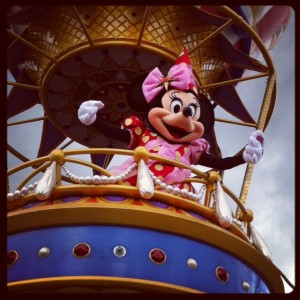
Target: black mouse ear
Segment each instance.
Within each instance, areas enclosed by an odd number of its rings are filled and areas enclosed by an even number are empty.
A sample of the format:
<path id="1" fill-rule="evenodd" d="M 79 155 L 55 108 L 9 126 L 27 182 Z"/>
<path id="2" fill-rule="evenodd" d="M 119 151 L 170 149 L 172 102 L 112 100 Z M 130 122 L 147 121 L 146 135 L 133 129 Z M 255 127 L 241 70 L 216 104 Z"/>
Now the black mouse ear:
<path id="1" fill-rule="evenodd" d="M 203 124 L 205 132 L 205 134 L 209 132 L 214 126 L 215 117 L 214 112 L 213 106 L 210 101 L 207 97 L 201 94 L 200 95 L 200 106 L 201 114 L 199 119 L 197 120 Z"/>

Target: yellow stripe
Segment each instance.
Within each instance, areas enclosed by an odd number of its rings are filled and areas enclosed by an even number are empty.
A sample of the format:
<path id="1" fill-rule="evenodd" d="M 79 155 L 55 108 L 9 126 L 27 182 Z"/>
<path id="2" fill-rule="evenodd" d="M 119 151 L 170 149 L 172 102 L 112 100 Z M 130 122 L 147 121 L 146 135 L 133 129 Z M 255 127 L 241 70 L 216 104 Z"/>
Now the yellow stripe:
<path id="1" fill-rule="evenodd" d="M 181 286 L 154 281 L 131 278 L 121 277 L 97 276 L 63 276 L 61 277 L 45 278 L 28 280 L 13 282 L 8 284 L 9 291 L 14 292 L 23 292 L 38 291 L 45 292 L 50 291 L 56 293 L 66 292 L 87 293 L 103 292 L 107 293 L 130 292 L 143 293 L 147 292 L 180 293 L 204 293 L 194 289 Z"/>

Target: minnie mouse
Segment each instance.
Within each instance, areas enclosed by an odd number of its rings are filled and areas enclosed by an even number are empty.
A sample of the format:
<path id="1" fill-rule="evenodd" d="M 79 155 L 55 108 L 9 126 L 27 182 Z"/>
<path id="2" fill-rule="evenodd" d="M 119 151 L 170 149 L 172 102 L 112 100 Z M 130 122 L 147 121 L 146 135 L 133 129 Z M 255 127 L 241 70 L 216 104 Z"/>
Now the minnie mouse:
<path id="1" fill-rule="evenodd" d="M 124 120 L 120 128 L 114 126 L 97 117 L 97 111 L 103 108 L 104 104 L 100 101 L 92 100 L 86 101 L 79 106 L 78 115 L 81 122 L 86 125 L 93 125 L 100 133 L 127 143 L 129 149 L 134 149 L 139 146 L 145 146 L 149 152 L 171 159 L 179 161 L 187 165 L 196 164 L 220 170 L 229 169 L 244 163 L 257 163 L 263 155 L 263 143 L 264 137 L 262 132 L 257 130 L 251 134 L 248 144 L 242 153 L 233 157 L 220 158 L 209 153 L 210 144 L 202 137 L 204 132 L 208 132 L 214 127 L 214 113 L 210 101 L 197 91 L 195 77 L 194 77 L 187 50 L 185 48 L 174 65 L 169 71 L 165 78 L 157 67 L 151 71 L 142 84 L 143 94 L 149 106 L 148 120 L 143 120 L 135 115 Z M 147 160 L 147 165 L 150 171 L 161 181 L 178 189 L 185 189 L 189 192 L 194 192 L 193 185 L 181 182 L 186 178 L 190 177 L 192 171 L 185 169 L 181 169 L 176 167 L 151 160 Z M 113 175 L 118 175 L 130 166 L 135 161 L 131 158 L 123 164 L 110 170 Z M 136 186 L 136 170 L 133 170 L 126 179 L 129 185 Z"/>

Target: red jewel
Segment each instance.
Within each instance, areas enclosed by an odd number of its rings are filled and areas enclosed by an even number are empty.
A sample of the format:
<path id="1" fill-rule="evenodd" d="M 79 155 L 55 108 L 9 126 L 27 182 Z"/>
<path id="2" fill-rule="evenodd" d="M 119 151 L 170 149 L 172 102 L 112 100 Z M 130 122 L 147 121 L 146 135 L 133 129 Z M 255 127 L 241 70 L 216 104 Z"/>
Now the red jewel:
<path id="1" fill-rule="evenodd" d="M 80 243 L 76 245 L 75 245 L 73 249 L 73 254 L 77 257 L 82 258 L 87 256 L 88 254 L 89 256 L 90 250 L 90 246 L 88 244 L 84 243 Z"/>
<path id="2" fill-rule="evenodd" d="M 7 254 L 7 264 L 10 265 L 14 264 L 17 261 L 18 257 L 18 253 L 16 251 L 12 250 L 13 251 L 9 251 Z"/>
<path id="3" fill-rule="evenodd" d="M 168 77 L 164 77 L 160 80 L 163 82 L 168 82 L 169 78 L 168 80 Z"/>
<path id="4" fill-rule="evenodd" d="M 165 262 L 166 260 L 166 254 L 160 249 L 152 249 L 150 252 L 149 256 L 151 260 L 155 262 L 156 263 L 161 264 Z"/>
<path id="5" fill-rule="evenodd" d="M 229 274 L 226 269 L 222 267 L 218 267 L 216 270 L 216 274 L 218 278 L 221 282 L 226 283 L 229 279 Z"/>

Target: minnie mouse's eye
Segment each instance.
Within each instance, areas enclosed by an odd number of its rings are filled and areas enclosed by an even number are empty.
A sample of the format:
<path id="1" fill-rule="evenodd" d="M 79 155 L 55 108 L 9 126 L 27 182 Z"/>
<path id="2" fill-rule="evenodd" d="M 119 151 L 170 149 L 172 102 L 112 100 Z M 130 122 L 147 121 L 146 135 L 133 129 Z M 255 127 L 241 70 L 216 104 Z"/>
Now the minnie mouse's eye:
<path id="1" fill-rule="evenodd" d="M 172 113 L 179 113 L 177 112 L 181 111 L 183 104 L 181 100 L 179 99 L 173 99 L 171 103 L 171 104 L 170 108 Z"/>
<path id="2" fill-rule="evenodd" d="M 192 119 L 194 117 L 196 113 L 197 107 L 195 104 L 191 104 L 187 107 L 189 107 L 191 111 L 190 117 L 191 116 Z"/>

